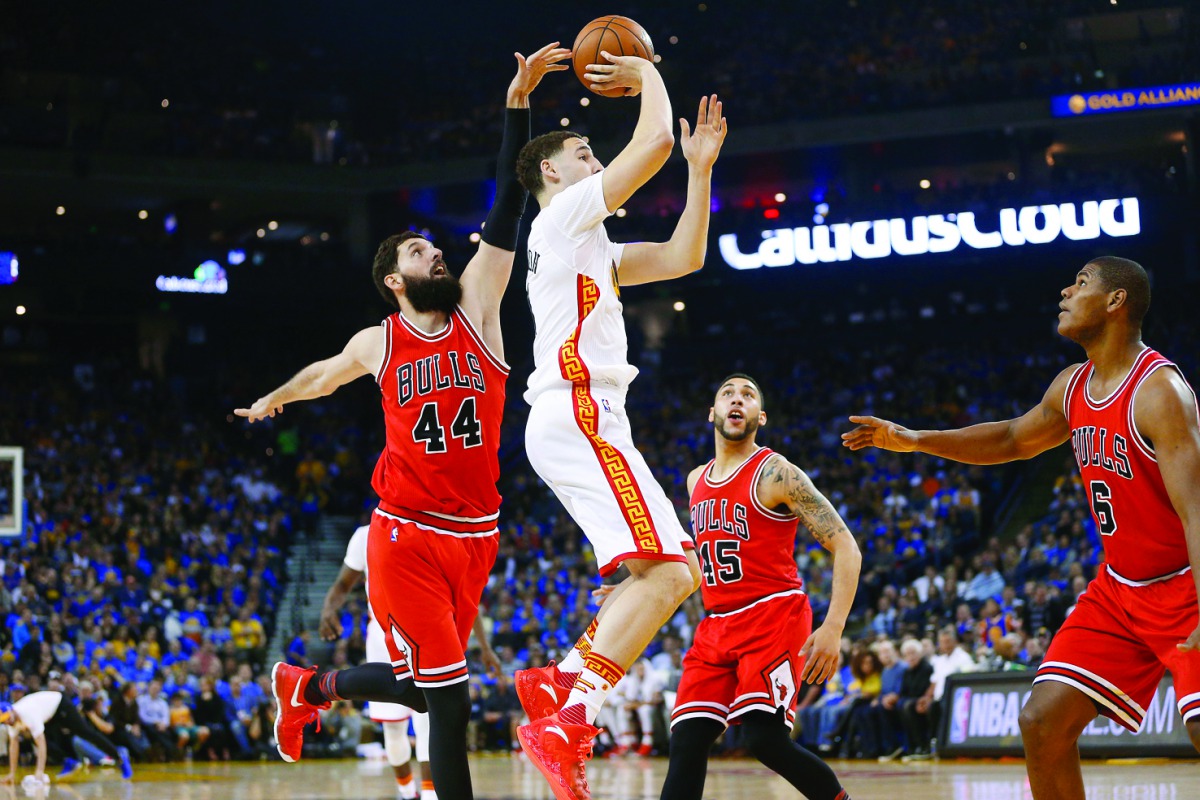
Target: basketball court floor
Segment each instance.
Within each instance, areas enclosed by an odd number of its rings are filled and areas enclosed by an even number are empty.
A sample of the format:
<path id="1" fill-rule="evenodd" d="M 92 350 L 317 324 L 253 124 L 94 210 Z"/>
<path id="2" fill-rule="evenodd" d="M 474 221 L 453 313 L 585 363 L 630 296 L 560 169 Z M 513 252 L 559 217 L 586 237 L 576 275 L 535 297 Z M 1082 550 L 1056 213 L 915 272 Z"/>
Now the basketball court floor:
<path id="1" fill-rule="evenodd" d="M 133 781 L 125 782 L 112 770 L 81 771 L 64 782 L 33 793 L 0 791 L 0 798 L 42 797 L 57 800 L 176 800 L 392 800 L 397 794 L 385 762 L 315 760 L 290 765 L 281 763 L 140 765 Z M 1022 800 L 1029 797 L 1022 761 L 955 761 L 883 764 L 859 761 L 831 762 L 855 800 Z M 1088 800 L 1187 800 L 1200 797 L 1200 761 L 1145 760 L 1137 761 L 1084 762 Z M 657 800 L 666 770 L 666 759 L 596 760 L 588 766 L 594 800 Z M 553 800 L 539 773 L 520 756 L 473 756 L 472 769 L 477 800 Z M 713 760 L 705 792 L 705 800 L 796 800 L 799 796 L 791 786 L 752 760 Z"/>

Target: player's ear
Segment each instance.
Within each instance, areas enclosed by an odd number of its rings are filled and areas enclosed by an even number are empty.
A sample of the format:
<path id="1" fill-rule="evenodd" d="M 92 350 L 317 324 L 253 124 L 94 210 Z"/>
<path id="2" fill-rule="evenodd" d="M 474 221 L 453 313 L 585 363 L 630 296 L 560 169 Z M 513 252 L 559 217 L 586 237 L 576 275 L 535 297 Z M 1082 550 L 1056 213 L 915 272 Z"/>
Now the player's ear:
<path id="1" fill-rule="evenodd" d="M 1125 304 L 1127 300 L 1127 291 L 1123 288 L 1119 288 L 1110 293 L 1108 308 L 1111 311 L 1115 310 Z"/>
<path id="2" fill-rule="evenodd" d="M 539 167 L 545 183 L 545 178 L 549 177 L 558 178 L 558 172 L 556 167 L 554 164 L 549 158 L 545 158 L 540 163 Z"/>
<path id="3" fill-rule="evenodd" d="M 384 284 L 390 289 L 403 291 L 403 287 L 404 285 L 401 276 L 395 273 L 392 273 L 384 277 Z"/>
<path id="4" fill-rule="evenodd" d="M 711 423 L 715 421 L 715 411 L 714 407 L 710 407 L 707 421 Z"/>
<path id="5" fill-rule="evenodd" d="M 759 427 L 765 427 L 767 423 L 767 416 L 765 411 L 760 411 L 759 418 Z"/>

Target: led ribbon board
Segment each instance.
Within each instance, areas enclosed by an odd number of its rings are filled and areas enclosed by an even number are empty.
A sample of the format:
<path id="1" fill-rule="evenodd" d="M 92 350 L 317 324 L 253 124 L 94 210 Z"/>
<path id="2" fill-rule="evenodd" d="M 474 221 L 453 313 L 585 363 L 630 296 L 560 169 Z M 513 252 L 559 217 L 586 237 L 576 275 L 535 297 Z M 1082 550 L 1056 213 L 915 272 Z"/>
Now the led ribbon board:
<path id="1" fill-rule="evenodd" d="M 1128 89 L 1055 96 L 1051 98 L 1051 114 L 1057 117 L 1072 117 L 1092 114 L 1120 112 L 1200 104 L 1200 83 L 1186 83 L 1153 87 Z"/>
<path id="2" fill-rule="evenodd" d="M 976 250 L 1049 244 L 1063 237 L 1076 242 L 1106 237 L 1129 237 L 1141 233 L 1139 202 L 1134 196 L 1129 198 L 1000 209 L 997 217 L 984 220 L 972 212 L 964 212 L 802 227 L 763 230 L 757 249 L 745 252 L 735 233 L 718 236 L 720 255 L 730 267 L 740 270 L 869 259 L 947 253 L 964 246 Z"/>

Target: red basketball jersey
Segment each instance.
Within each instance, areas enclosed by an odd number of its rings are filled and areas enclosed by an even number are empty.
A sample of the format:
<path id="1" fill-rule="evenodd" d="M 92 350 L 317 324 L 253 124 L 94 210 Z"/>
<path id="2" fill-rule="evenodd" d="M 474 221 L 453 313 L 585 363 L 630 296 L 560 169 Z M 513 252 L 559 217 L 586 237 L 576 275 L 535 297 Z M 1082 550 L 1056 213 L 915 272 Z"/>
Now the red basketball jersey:
<path id="1" fill-rule="evenodd" d="M 1137 391 L 1152 373 L 1162 368 L 1179 369 L 1157 352 L 1147 347 L 1138 357 L 1121 385 L 1106 398 L 1094 398 L 1088 388 L 1094 365 L 1089 361 L 1080 366 L 1069 380 L 1064 397 L 1064 412 L 1070 426 L 1072 445 L 1104 549 L 1106 564 L 1122 578 L 1140 582 L 1168 575 L 1189 566 L 1183 526 L 1169 499 L 1151 444 L 1138 433 L 1134 421 L 1134 402 Z"/>
<path id="2" fill-rule="evenodd" d="M 381 390 L 387 441 L 375 468 L 372 485 L 381 499 L 381 511 L 434 531 L 459 535 L 481 535 L 496 532 L 500 499 L 496 484 L 499 475 L 498 448 L 508 366 L 491 353 L 461 309 L 455 309 L 443 331 L 427 335 L 397 312 L 383 321 L 386 339 L 385 353 L 376 378 Z"/>
<path id="3" fill-rule="evenodd" d="M 761 448 L 721 482 L 711 479 L 712 461 L 705 467 L 691 494 L 691 522 L 702 564 L 703 579 L 701 589 L 704 606 L 710 612 L 725 613 L 742 608 L 768 596 L 801 592 L 802 586 L 793 555 L 799 519 L 789 514 L 781 514 L 764 507 L 757 498 L 756 488 L 760 473 L 773 452 L 768 448 Z"/>

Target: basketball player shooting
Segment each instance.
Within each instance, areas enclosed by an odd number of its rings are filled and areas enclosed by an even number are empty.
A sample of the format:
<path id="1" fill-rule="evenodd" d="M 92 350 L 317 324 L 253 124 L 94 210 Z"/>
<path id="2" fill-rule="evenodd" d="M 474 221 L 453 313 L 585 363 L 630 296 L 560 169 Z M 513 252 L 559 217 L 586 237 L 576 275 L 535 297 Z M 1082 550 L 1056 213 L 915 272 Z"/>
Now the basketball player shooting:
<path id="1" fill-rule="evenodd" d="M 1019 418 L 946 431 L 915 431 L 869 415 L 849 417 L 858 427 L 842 435 L 843 445 L 855 451 L 872 446 L 897 452 L 921 452 L 970 464 L 995 464 L 1030 458 L 1070 440 L 1103 544 L 1105 563 L 1052 641 L 1019 718 L 1032 794 L 1039 800 L 1081 800 L 1085 797 L 1077 739 L 1098 712 L 1136 733 L 1165 670 L 1172 672 L 1178 705 L 1192 742 L 1200 751 L 1200 613 L 1196 583 L 1200 582 L 1200 432 L 1196 396 L 1176 366 L 1141 341 L 1142 322 L 1150 302 L 1150 285 L 1144 269 L 1134 261 L 1107 255 L 1087 262 L 1062 294 L 1057 332 L 1084 347 L 1088 360 L 1065 369 L 1054 379 L 1038 406 Z"/>
<path id="2" fill-rule="evenodd" d="M 640 115 L 631 140 L 607 168 L 578 133 L 554 132 L 537 137 L 522 150 L 517 173 L 542 208 L 530 232 L 527 292 L 536 323 L 535 368 L 524 396 L 531 406 L 526 432 L 526 452 L 535 471 L 553 491 L 593 545 L 602 577 L 625 565 L 631 574 L 608 598 L 599 614 L 562 664 L 517 672 L 517 691 L 531 722 L 517 731 L 523 749 L 547 779 L 559 800 L 581 800 L 590 796 L 584 769 L 597 729 L 593 723 L 607 695 L 682 601 L 697 588 L 700 572 L 692 541 L 634 443 L 625 409 L 625 393 L 638 370 L 629 364 L 619 287 L 666 280 L 693 272 L 703 266 L 707 243 L 712 170 L 728 130 L 716 95 L 701 100 L 694 130 L 682 119 L 680 139 L 689 174 L 686 206 L 669 242 L 614 245 L 602 224 L 663 166 L 674 146 L 670 103 L 661 77 L 650 60 L 602 54 L 607 63 L 591 65 L 588 76 L 595 86 L 641 95 Z"/>
<path id="3" fill-rule="evenodd" d="M 835 509 L 801 469 L 756 441 L 758 431 L 767 421 L 761 389 L 752 377 L 737 372 L 720 383 L 708 418 L 714 429 L 715 459 L 688 474 L 692 525 L 702 563 L 701 594 L 707 615 L 698 625 L 686 657 L 671 720 L 670 760 L 661 800 L 702 800 L 710 749 L 729 724 L 741 724 L 746 745 L 755 758 L 781 776 L 810 800 L 850 800 L 829 766 L 790 739 L 800 681 L 822 683 L 836 671 L 842 634 L 857 588 L 861 564 L 859 546 Z M 797 569 L 794 552 L 800 522 L 833 557 L 833 579 L 829 610 L 821 627 L 813 631 L 812 612 Z"/>
<path id="4" fill-rule="evenodd" d="M 518 70 L 508 90 L 505 128 L 497 169 L 497 193 L 477 252 L 457 279 L 433 243 L 412 231 L 390 236 L 379 246 L 372 269 L 376 288 L 397 311 L 381 324 L 357 333 L 338 356 L 309 365 L 284 385 L 235 413 L 253 422 L 277 414 L 289 403 L 325 396 L 358 377 L 373 373 L 381 389 L 387 439 L 371 483 L 381 500 L 372 517 L 367 550 L 368 597 L 373 614 L 385 632 L 389 661 L 319 674 L 278 662 L 272 670 L 272 688 L 280 710 L 274 727 L 280 755 L 289 763 L 301 757 L 304 727 L 334 700 L 347 699 L 400 704 L 430 714 L 430 762 L 436 791 L 442 798 L 473 798 L 466 743 L 470 707 L 465 649 L 498 545 L 498 448 L 507 374 L 500 328 L 500 303 L 511 273 L 520 220 L 528 197 L 515 178 L 516 157 L 529 136 L 528 96 L 547 72 L 563 70 L 570 52 L 552 43 L 527 58 L 517 54 Z"/>

